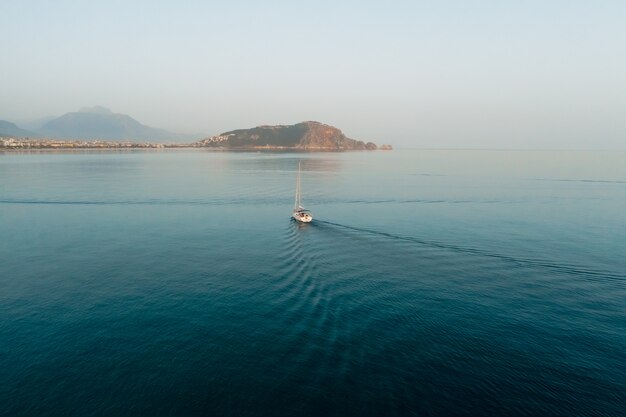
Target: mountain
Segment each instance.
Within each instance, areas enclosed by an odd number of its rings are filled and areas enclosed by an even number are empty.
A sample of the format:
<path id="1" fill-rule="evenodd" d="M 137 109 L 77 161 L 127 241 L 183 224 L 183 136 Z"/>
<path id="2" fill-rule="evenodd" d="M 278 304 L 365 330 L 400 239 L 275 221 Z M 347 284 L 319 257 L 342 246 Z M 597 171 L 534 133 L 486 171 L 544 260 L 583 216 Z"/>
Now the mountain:
<path id="1" fill-rule="evenodd" d="M 33 132 L 19 128 L 18 126 L 13 123 L 4 120 L 0 120 L 0 137 L 36 137 L 40 136 Z"/>
<path id="2" fill-rule="evenodd" d="M 378 147 L 371 142 L 367 143 L 346 137 L 338 128 L 313 121 L 308 121 L 292 125 L 260 126 L 249 129 L 240 129 L 227 132 L 201 140 L 195 145 L 206 147 L 219 147 L 239 149 L 262 148 L 286 149 L 321 150 L 374 150 Z"/>
<path id="3" fill-rule="evenodd" d="M 23 129 L 30 130 L 28 131 L 35 132 L 41 128 L 44 124 L 57 117 L 58 116 L 45 116 L 47 117 L 42 117 L 34 119 L 23 119 L 18 121 L 19 126 Z"/>
<path id="4" fill-rule="evenodd" d="M 128 115 L 110 112 L 110 110 L 101 106 L 80 109 L 78 112 L 71 112 L 45 123 L 38 131 L 42 136 L 58 139 L 80 139 L 91 140 L 96 139 L 130 141 L 158 141 L 182 139 L 189 139 L 188 135 L 177 134 L 161 129 L 153 128 L 142 124 Z"/>

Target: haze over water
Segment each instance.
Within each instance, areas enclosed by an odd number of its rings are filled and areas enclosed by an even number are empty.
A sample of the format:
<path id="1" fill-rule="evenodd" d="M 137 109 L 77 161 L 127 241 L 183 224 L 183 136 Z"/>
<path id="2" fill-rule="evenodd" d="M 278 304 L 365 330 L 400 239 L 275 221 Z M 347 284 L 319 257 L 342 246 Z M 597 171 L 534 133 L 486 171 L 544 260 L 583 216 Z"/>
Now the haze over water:
<path id="1" fill-rule="evenodd" d="M 43 415 L 312 415 L 488 415 L 619 416 L 626 407 L 626 226 L 626 152 L 414 151 L 338 153 L 233 153 L 197 151 L 9 153 L 0 156 L 0 416 Z M 314 212 L 314 223 L 300 226 L 290 220 L 298 161 L 303 165 L 303 203 Z"/>

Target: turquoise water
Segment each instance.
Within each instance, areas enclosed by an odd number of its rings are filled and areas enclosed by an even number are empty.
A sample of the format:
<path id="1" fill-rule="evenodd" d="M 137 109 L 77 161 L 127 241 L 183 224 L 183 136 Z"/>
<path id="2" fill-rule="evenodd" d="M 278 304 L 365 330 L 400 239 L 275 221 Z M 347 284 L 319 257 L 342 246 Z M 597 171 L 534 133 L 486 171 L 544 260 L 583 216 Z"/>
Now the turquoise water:
<path id="1" fill-rule="evenodd" d="M 620 416 L 626 405 L 626 152 L 405 151 L 340 153 L 229 153 L 193 151 L 0 154 L 0 416 L 175 415 L 324 415 L 415 415 L 424 416 L 483 415 Z M 314 212 L 314 224 L 299 225 L 290 221 L 297 164 L 302 160 L 304 204 Z"/>

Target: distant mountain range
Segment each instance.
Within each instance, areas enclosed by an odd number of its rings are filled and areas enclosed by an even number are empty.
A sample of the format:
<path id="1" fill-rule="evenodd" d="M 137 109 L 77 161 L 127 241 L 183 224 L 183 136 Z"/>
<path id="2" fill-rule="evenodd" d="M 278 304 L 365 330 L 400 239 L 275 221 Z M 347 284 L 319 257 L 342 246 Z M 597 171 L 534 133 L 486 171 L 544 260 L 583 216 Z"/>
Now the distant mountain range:
<path id="1" fill-rule="evenodd" d="M 4 120 L 0 120 L 0 137 L 4 136 L 9 137 L 36 137 L 40 136 L 33 132 L 20 128 L 13 123 Z"/>
<path id="2" fill-rule="evenodd" d="M 256 149 L 260 148 L 281 149 L 328 150 L 376 150 L 378 145 L 348 138 L 338 128 L 313 121 L 308 121 L 292 125 L 260 126 L 248 129 L 242 129 L 226 132 L 219 135 L 206 138 L 198 142 L 198 146 L 227 148 L 232 149 Z"/>
<path id="3" fill-rule="evenodd" d="M 61 139 L 94 139 L 155 142 L 159 141 L 180 139 L 186 136 L 159 129 L 146 126 L 129 116 L 124 114 L 114 113 L 103 107 L 97 106 L 89 108 L 83 108 L 77 112 L 71 112 L 45 123 L 38 131 L 42 136 Z"/>
<path id="4" fill-rule="evenodd" d="M 80 109 L 78 112 L 71 112 L 47 122 L 34 132 L 24 130 L 9 122 L 0 122 L 0 136 L 33 137 L 41 137 L 57 139 L 84 140 L 102 140 L 146 142 L 151 142 L 185 140 L 192 140 L 197 139 L 199 135 L 190 135 L 173 133 L 166 130 L 150 127 L 142 124 L 128 115 L 111 112 L 109 109 L 99 106 Z"/>

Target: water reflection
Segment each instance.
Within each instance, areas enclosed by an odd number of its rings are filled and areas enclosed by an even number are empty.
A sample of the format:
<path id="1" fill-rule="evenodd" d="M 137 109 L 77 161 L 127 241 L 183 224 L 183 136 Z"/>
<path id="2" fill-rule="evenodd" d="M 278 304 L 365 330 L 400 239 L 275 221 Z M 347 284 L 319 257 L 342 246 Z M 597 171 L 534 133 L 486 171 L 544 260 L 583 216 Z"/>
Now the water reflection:
<path id="1" fill-rule="evenodd" d="M 236 158 L 227 158 L 228 163 L 230 163 L 232 168 L 241 171 L 296 171 L 300 162 L 302 171 L 325 172 L 330 172 L 335 173 L 342 170 L 342 162 L 341 158 L 334 154 L 313 154 L 309 153 L 295 154 L 296 153 L 286 154 L 267 153 L 259 154 L 247 154 L 242 157 Z"/>
<path id="2" fill-rule="evenodd" d="M 290 222 L 294 224 L 294 230 L 298 230 L 300 232 L 307 232 L 312 227 L 314 223 L 305 223 L 297 221 L 291 217 Z M 315 219 L 312 221 L 315 222 Z"/>

